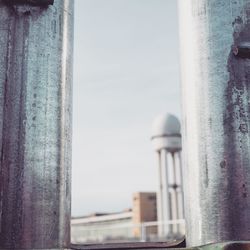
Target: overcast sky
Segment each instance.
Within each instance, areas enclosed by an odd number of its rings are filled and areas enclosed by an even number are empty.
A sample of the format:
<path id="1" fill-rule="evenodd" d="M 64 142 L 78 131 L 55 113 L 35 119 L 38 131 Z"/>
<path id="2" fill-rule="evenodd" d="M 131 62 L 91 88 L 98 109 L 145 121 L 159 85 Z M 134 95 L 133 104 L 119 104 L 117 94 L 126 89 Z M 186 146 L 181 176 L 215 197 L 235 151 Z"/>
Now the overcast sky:
<path id="1" fill-rule="evenodd" d="M 156 162 L 150 139 L 152 122 L 156 115 L 165 112 L 170 112 L 180 117 L 180 93 L 177 8 L 177 0 L 75 0 L 75 44 L 74 67 L 74 94 L 73 137 L 72 216 L 83 215 L 95 212 L 108 212 L 119 211 L 132 206 L 132 193 L 140 191 L 157 191 L 157 171 Z"/>

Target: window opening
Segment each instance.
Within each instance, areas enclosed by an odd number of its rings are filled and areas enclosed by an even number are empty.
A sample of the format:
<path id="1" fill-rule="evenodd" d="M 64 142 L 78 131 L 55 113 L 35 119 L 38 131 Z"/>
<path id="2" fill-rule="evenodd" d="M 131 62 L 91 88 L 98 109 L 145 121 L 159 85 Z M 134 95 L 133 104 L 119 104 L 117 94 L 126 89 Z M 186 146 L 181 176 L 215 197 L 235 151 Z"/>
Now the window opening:
<path id="1" fill-rule="evenodd" d="M 152 124 L 157 114 L 170 112 L 180 117 L 179 92 L 178 41 L 177 8 L 175 0 L 151 0 L 147 1 L 137 0 L 130 1 L 126 0 L 75 0 L 75 36 L 74 91 L 73 154 L 72 225 L 72 242 L 83 244 L 129 242 L 149 242 L 179 239 L 184 235 L 177 235 L 178 227 L 183 225 L 183 218 L 175 212 L 182 213 L 177 207 L 181 199 L 181 190 L 179 186 L 170 188 L 161 195 L 169 197 L 162 201 L 161 207 L 173 215 L 159 218 L 159 202 L 157 196 L 159 183 L 157 149 L 155 153 L 154 145 L 158 138 L 150 138 L 155 135 L 151 130 Z M 164 154 L 168 155 L 168 161 L 179 160 L 178 155 L 173 156 L 162 150 L 161 155 L 163 161 Z M 167 207 L 171 201 L 172 202 L 171 212 Z M 167 173 L 160 177 L 164 182 Z M 167 135 L 157 134 L 164 139 Z M 162 184 L 167 188 L 167 182 Z M 168 173 L 174 175 L 173 170 Z"/>

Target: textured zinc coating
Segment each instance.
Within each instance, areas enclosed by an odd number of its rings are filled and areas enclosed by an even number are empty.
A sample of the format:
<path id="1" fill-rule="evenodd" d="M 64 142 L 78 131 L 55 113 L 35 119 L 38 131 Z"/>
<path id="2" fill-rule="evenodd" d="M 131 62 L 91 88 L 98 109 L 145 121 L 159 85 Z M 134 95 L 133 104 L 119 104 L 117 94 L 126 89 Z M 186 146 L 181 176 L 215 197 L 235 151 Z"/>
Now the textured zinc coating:
<path id="1" fill-rule="evenodd" d="M 248 45 L 250 41 L 250 0 L 180 0 L 179 3 L 181 32 L 180 30 L 182 65 L 183 113 L 183 130 L 185 157 L 184 165 L 185 195 L 185 213 L 187 229 L 187 246 L 194 246 L 217 242 L 250 240 L 250 142 L 249 138 L 250 126 L 250 62 Z"/>
<path id="2" fill-rule="evenodd" d="M 56 249 L 69 246 L 70 237 L 70 177 L 71 155 L 71 102 L 73 23 L 73 0 L 55 0 L 53 5 L 40 7 L 27 5 L 6 5 L 3 0 L 0 0 L 0 150 L 1 154 L 0 163 L 0 249 Z"/>

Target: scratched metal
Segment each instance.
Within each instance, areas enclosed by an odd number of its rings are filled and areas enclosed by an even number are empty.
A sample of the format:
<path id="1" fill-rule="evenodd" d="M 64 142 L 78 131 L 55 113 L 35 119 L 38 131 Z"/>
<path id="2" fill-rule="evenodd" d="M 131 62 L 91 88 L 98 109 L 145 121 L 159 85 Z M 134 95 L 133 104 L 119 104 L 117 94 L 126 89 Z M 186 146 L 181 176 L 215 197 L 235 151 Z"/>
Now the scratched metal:
<path id="1" fill-rule="evenodd" d="M 0 150 L 1 154 L 0 161 L 0 249 L 54 249 L 68 247 L 70 239 L 70 177 L 71 155 L 71 102 L 73 23 L 73 0 L 56 0 L 53 6 L 43 7 L 34 7 L 27 5 L 21 6 L 7 6 L 0 0 L 0 132 Z"/>
<path id="2" fill-rule="evenodd" d="M 219 242 L 250 240 L 250 142 L 249 138 L 250 124 L 250 59 L 236 56 L 232 49 L 241 44 L 250 44 L 250 0 L 180 0 L 179 4 L 181 29 L 180 34 L 182 61 L 183 121 L 184 162 L 185 198 L 185 212 L 187 231 L 187 246 L 196 246 Z"/>

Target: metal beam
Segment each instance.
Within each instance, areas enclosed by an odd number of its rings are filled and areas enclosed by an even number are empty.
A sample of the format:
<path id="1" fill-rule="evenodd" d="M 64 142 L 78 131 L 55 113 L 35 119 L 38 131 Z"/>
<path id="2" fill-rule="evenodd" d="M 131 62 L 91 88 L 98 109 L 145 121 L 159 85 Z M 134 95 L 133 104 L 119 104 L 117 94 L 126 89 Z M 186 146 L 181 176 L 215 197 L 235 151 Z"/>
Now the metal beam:
<path id="1" fill-rule="evenodd" d="M 250 69 L 249 50 L 248 46 L 250 41 L 250 0 L 179 0 L 181 32 L 180 33 L 182 64 L 183 114 L 184 150 L 185 212 L 188 246 L 196 246 L 205 245 L 212 242 L 243 241 L 250 240 L 250 145 L 249 141 L 250 135 Z"/>
<path id="2" fill-rule="evenodd" d="M 71 190 L 70 186 L 71 150 L 71 113 L 73 24 L 73 0 L 56 0 L 53 6 L 47 8 L 25 5 L 7 6 L 4 1 L 0 0 L 0 137 L 0 249 L 60 249 L 68 247 L 70 243 L 70 196 Z"/>

